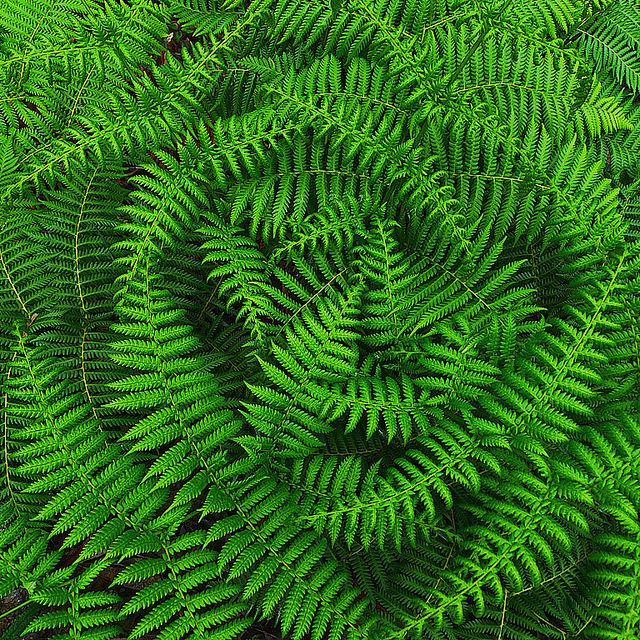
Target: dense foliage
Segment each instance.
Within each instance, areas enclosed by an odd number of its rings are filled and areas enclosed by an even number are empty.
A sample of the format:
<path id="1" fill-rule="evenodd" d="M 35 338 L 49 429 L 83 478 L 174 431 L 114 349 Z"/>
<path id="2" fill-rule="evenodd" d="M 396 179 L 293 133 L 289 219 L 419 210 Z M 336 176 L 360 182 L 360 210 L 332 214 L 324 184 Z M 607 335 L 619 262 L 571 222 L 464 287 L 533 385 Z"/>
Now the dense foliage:
<path id="1" fill-rule="evenodd" d="M 223 640 L 281 635 L 296 640 L 433 640 L 638 639 L 640 633 L 640 4 L 633 0 L 5 0 L 0 5 L 0 423 L 0 596 L 21 596 L 2 640 L 33 632 L 37 638 Z"/>

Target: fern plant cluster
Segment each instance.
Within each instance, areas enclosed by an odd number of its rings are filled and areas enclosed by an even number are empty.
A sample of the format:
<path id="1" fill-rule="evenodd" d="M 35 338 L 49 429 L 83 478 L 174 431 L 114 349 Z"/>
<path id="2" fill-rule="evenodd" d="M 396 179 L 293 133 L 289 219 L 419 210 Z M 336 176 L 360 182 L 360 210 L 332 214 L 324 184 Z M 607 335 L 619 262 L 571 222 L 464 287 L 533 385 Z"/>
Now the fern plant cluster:
<path id="1" fill-rule="evenodd" d="M 640 637 L 640 7 L 634 0 L 4 0 L 0 9 L 0 460 L 0 595 L 21 598 L 13 611 L 1 613 L 2 640 L 23 637 L 94 640 L 241 640 L 274 633 L 291 640 L 631 640 Z"/>

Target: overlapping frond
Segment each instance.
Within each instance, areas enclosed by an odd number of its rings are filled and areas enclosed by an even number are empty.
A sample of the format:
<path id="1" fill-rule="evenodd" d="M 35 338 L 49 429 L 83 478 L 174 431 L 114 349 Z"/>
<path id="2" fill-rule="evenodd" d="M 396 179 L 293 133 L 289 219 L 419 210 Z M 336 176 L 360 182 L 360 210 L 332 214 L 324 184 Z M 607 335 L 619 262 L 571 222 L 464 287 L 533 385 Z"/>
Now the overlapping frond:
<path id="1" fill-rule="evenodd" d="M 638 108 L 640 11 L 632 0 L 258 0 L 6 1 L 0 11 L 0 597 L 19 601 L 14 611 L 0 614 L 0 634 L 90 640 L 247 640 L 259 634 L 298 640 L 520 640 L 639 637 L 640 473 L 638 422 L 640 387 L 640 112 Z"/>

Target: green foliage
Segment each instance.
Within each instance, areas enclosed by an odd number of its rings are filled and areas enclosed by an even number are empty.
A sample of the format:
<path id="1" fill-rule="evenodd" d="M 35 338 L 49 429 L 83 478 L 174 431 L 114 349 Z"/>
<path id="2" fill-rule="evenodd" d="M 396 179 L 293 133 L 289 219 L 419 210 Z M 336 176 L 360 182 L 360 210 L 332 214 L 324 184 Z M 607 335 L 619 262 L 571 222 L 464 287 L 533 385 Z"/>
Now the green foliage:
<path id="1" fill-rule="evenodd" d="M 21 601 L 7 616 L 2 635 L 84 640 L 240 640 L 277 633 L 294 640 L 630 640 L 640 637 L 640 9 L 633 0 L 66 0 L 7 0 L 0 8 L 0 593 Z"/>

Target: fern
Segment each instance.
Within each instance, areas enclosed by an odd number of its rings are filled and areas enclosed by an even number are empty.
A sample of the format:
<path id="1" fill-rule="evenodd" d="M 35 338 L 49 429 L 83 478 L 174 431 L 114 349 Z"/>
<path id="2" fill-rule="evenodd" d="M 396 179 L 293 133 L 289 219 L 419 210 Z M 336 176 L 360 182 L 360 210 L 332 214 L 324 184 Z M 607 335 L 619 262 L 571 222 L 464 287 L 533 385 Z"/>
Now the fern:
<path id="1" fill-rule="evenodd" d="M 640 390 L 639 270 L 640 10 L 631 0 L 502 0 L 239 0 L 7 1 L 0 10 L 0 450 L 0 595 L 18 602 L 14 610 L 0 613 L 3 638 L 237 640 L 264 635 L 306 640 L 637 638 L 640 634 L 640 496 L 638 418 Z"/>

